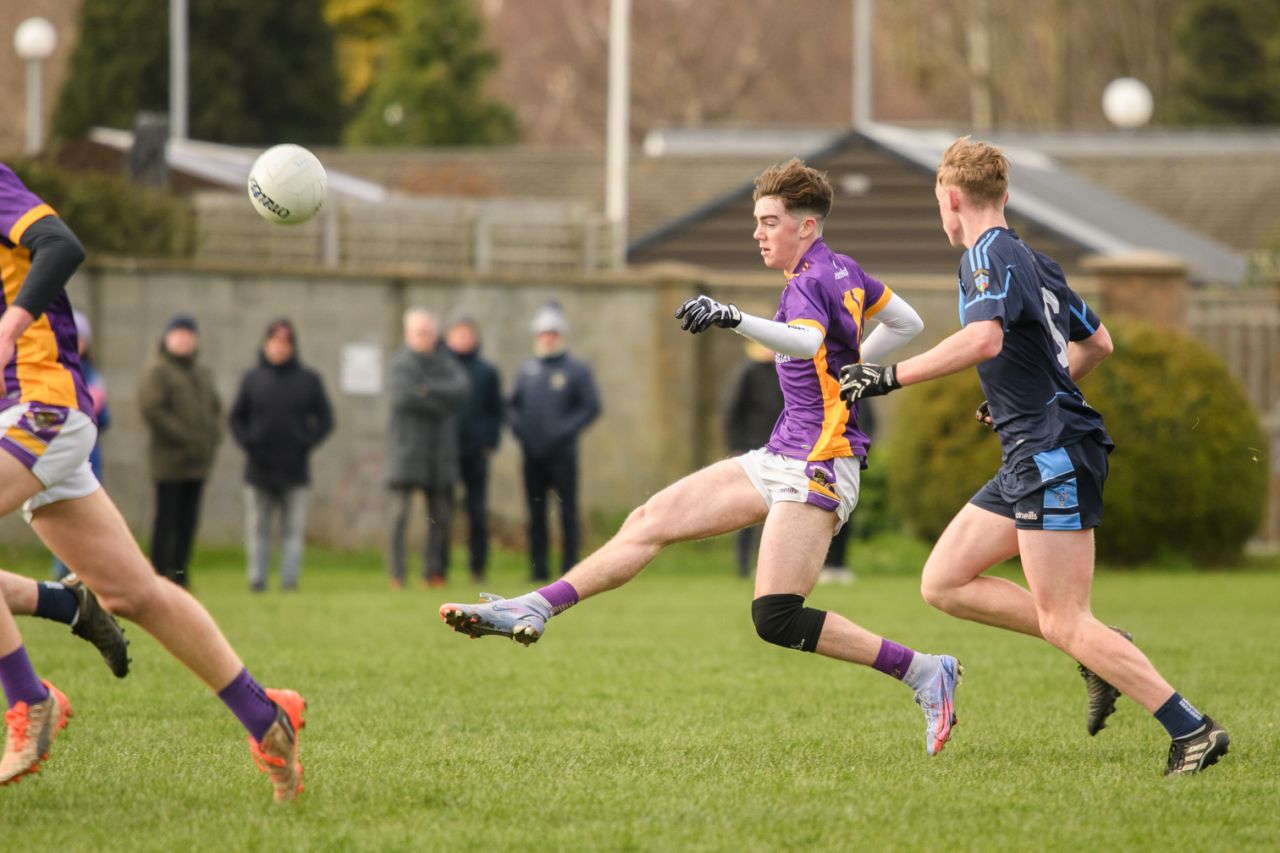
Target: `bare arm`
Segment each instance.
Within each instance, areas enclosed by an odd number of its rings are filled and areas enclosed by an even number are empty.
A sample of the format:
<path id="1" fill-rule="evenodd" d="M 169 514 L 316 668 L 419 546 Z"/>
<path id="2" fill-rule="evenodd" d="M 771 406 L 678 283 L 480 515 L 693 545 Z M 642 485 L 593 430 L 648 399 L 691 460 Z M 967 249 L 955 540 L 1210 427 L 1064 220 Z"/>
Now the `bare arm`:
<path id="1" fill-rule="evenodd" d="M 926 352 L 896 364 L 896 382 L 902 386 L 919 383 L 955 373 L 986 361 L 998 355 L 1003 348 L 1004 330 L 999 320 L 978 320 L 970 323 L 962 329 L 954 333 Z"/>
<path id="2" fill-rule="evenodd" d="M 1080 341 L 1069 342 L 1067 352 L 1070 375 L 1073 381 L 1078 381 L 1089 373 L 1113 352 L 1114 346 L 1106 326 L 1099 325 L 1096 332 L 1090 337 Z"/>

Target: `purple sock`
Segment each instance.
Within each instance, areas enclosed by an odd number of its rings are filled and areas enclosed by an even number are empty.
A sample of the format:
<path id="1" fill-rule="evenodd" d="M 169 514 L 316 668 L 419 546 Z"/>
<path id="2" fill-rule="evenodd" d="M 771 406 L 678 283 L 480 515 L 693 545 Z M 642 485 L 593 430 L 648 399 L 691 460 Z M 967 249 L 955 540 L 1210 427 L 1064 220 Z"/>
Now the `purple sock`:
<path id="1" fill-rule="evenodd" d="M 906 674 L 915 654 L 913 650 L 884 638 L 876 659 L 873 664 L 873 668 L 902 681 Z"/>
<path id="2" fill-rule="evenodd" d="M 572 585 L 562 579 L 540 589 L 536 591 L 546 599 L 552 608 L 552 615 L 558 614 L 579 602 L 579 595 Z"/>
<path id="3" fill-rule="evenodd" d="M 21 702 L 25 702 L 29 705 L 44 701 L 50 693 L 35 673 L 24 646 L 19 646 L 16 650 L 0 659 L 0 680 L 10 708 Z"/>
<path id="4" fill-rule="evenodd" d="M 256 743 L 260 741 L 276 719 L 277 707 L 267 696 L 262 688 L 251 676 L 246 669 L 242 669 L 233 681 L 219 692 L 218 696 L 238 719 Z"/>

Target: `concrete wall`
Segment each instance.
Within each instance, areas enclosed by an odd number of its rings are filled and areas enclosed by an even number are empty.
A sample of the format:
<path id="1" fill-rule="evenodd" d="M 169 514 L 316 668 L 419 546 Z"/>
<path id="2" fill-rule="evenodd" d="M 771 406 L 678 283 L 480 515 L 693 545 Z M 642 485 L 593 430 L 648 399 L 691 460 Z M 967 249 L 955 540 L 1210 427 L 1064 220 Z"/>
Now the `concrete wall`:
<path id="1" fill-rule="evenodd" d="M 687 296 L 708 291 L 749 311 L 772 317 L 782 282 L 775 275 L 716 277 L 684 268 L 553 280 L 507 276 L 442 277 L 431 272 L 399 270 L 357 275 L 321 270 L 250 269 L 235 265 L 105 261 L 80 271 L 68 289 L 75 304 L 88 312 L 95 325 L 94 354 L 108 384 L 113 427 L 103 435 L 106 486 L 137 534 L 149 538 L 153 501 L 137 394 L 142 368 L 157 346 L 165 321 L 177 311 L 193 313 L 201 326 L 201 359 L 213 369 L 227 408 L 244 371 L 254 364 L 263 329 L 273 317 L 288 316 L 298 325 L 300 357 L 324 376 L 335 410 L 337 430 L 313 459 L 313 498 L 308 530 L 312 540 L 342 547 L 377 546 L 384 542 L 386 521 L 384 432 L 387 415 L 386 396 L 346 393 L 341 381 L 344 346 L 358 344 L 377 346 L 383 362 L 400 346 L 400 318 L 407 305 L 422 305 L 446 318 L 459 311 L 476 315 L 484 327 L 484 354 L 501 369 L 505 389 L 530 350 L 529 318 L 546 299 L 560 300 L 571 323 L 570 349 L 595 367 L 605 412 L 585 436 L 581 496 L 587 513 L 612 522 L 672 480 L 724 454 L 720 417 L 728 380 L 743 357 L 743 338 L 717 329 L 695 337 L 682 332 L 671 314 Z M 227 437 L 206 490 L 200 537 L 201 544 L 240 542 L 242 452 Z M 517 447 L 508 432 L 494 461 L 490 500 L 499 534 L 512 545 L 521 543 L 524 514 Z M 937 278 L 889 281 L 925 316 L 926 332 L 908 351 L 915 352 L 957 328 L 954 278 Z M 20 522 L 0 522 L 0 539 L 31 536 Z M 892 422 L 892 396 L 877 411 L 885 426 Z"/>

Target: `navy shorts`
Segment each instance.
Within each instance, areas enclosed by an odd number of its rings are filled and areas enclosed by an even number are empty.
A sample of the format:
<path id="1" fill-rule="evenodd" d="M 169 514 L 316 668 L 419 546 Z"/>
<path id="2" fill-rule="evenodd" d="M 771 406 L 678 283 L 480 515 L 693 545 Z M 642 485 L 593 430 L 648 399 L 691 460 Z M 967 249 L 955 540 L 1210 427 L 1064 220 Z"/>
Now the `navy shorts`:
<path id="1" fill-rule="evenodd" d="M 1090 436 L 1077 443 L 1043 452 L 1001 468 L 991 480 L 971 498 L 970 503 L 1015 521 L 1016 528 L 1031 530 L 1079 530 L 1095 528 L 1101 524 L 1103 504 L 1103 488 L 1108 472 L 1108 457 L 1111 447 Z"/>

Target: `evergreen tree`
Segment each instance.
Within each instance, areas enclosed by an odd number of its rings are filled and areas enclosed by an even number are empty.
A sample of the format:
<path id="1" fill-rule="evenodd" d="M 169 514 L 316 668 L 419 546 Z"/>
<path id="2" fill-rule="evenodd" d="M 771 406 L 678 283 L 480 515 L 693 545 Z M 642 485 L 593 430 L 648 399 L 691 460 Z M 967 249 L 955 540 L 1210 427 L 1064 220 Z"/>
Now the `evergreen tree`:
<path id="1" fill-rule="evenodd" d="M 519 132 L 513 113 L 507 106 L 486 98 L 483 91 L 486 78 L 497 66 L 498 56 L 483 44 L 484 24 L 469 0 L 402 0 L 400 31 L 363 109 L 346 131 L 347 140 L 355 144 L 402 145 L 495 143 L 513 140 Z"/>
<path id="2" fill-rule="evenodd" d="M 1177 87 L 1175 116 L 1188 123 L 1233 124 L 1263 124 L 1280 122 L 1280 64 L 1274 48 L 1278 46 L 1280 18 L 1275 11 L 1237 0 L 1198 0 L 1188 11 L 1177 30 L 1176 41 L 1185 66 Z"/>
<path id="3" fill-rule="evenodd" d="M 226 143 L 262 145 L 284 141 L 315 144 L 336 141 L 343 123 L 332 35 L 322 15 L 323 0 L 293 0 L 287 3 L 264 3 L 259 0 L 221 0 L 190 3 L 189 38 L 189 133 L 194 138 Z M 59 95 L 53 122 L 54 134 L 64 139 L 82 136 L 94 125 L 131 128 L 137 110 L 168 111 L 169 20 L 157 0 L 82 0 L 79 23 L 79 41 L 72 56 L 68 78 Z"/>

